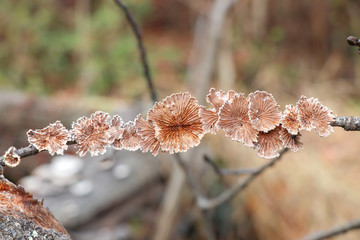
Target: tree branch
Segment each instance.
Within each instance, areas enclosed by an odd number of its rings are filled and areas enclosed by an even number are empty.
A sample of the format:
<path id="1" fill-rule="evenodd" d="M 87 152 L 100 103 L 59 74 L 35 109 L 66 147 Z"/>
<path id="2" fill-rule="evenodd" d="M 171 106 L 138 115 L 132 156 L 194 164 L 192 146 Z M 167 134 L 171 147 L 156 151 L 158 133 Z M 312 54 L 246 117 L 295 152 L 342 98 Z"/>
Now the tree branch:
<path id="1" fill-rule="evenodd" d="M 203 158 L 206 163 L 209 164 L 209 165 L 218 176 L 222 177 L 223 176 L 223 172 L 222 174 L 221 170 L 214 162 L 209 156 L 205 155 L 204 156 Z"/>
<path id="2" fill-rule="evenodd" d="M 326 230 L 317 232 L 308 236 L 306 236 L 301 240 L 317 240 L 329 238 L 338 235 L 343 234 L 349 231 L 360 228 L 360 219 L 355 219 L 357 220 L 350 221 L 344 224 L 345 225 L 337 226 L 336 227 Z"/>
<path id="3" fill-rule="evenodd" d="M 335 118 L 335 119 L 333 123 L 331 123 L 331 126 L 335 126 L 344 128 L 344 130 L 349 131 L 360 131 L 360 117 L 352 116 L 343 116 Z"/>
<path id="4" fill-rule="evenodd" d="M 149 65 L 147 60 L 147 56 L 145 48 L 143 44 L 142 35 L 140 29 L 137 24 L 132 15 L 125 4 L 120 0 L 114 0 L 117 5 L 121 8 L 125 15 L 136 37 L 138 45 L 138 48 L 140 52 L 141 61 L 143 66 L 144 76 L 147 82 L 149 90 L 150 90 L 151 96 L 152 101 L 155 102 L 157 101 L 157 96 L 153 83 L 150 71 Z"/>
<path id="5" fill-rule="evenodd" d="M 204 154 L 204 159 L 207 164 L 209 164 L 209 165 L 218 176 L 222 177 L 225 175 L 239 175 L 252 174 L 258 170 L 255 168 L 247 168 L 233 169 L 219 168 L 215 163 L 209 156 L 205 155 Z"/>
<path id="6" fill-rule="evenodd" d="M 194 193 L 196 198 L 200 198 L 204 197 L 203 193 L 200 186 L 194 176 L 190 169 L 179 153 L 175 153 L 173 156 L 174 158 L 180 166 L 185 173 L 187 177 L 187 180 Z"/>
<path id="7" fill-rule="evenodd" d="M 33 145 L 29 145 L 29 146 L 18 149 L 15 152 L 21 159 L 30 156 L 37 155 L 39 152 Z M 2 155 L 0 158 L 0 166 L 5 166 L 4 162 L 3 161 L 4 159 Z M 74 141 L 69 141 L 68 140 L 67 145 L 73 145 L 77 143 Z"/>
<path id="8" fill-rule="evenodd" d="M 253 174 L 259 169 L 253 168 L 242 168 L 238 169 L 220 169 L 222 175 L 242 175 L 249 174 Z"/>
<path id="9" fill-rule="evenodd" d="M 344 128 L 344 130 L 349 131 L 360 131 L 360 117 L 354 116 L 342 116 L 335 118 L 335 119 L 333 123 L 331 123 L 331 126 Z M 22 158 L 38 154 L 39 152 L 34 146 L 30 145 L 29 146 L 22 148 L 16 150 L 16 153 Z M 245 174 L 250 173 L 248 174 L 256 173 L 258 170 L 249 169 L 229 170 L 231 169 L 220 169 L 223 175 L 224 174 Z M 74 141 L 70 141 L 66 143 L 68 144 L 66 145 L 73 145 L 77 143 Z M 0 158 L 0 165 L 4 166 L 3 159 L 2 155 Z"/>
<path id="10" fill-rule="evenodd" d="M 281 152 L 279 157 L 275 158 L 266 164 L 259 168 L 247 178 L 241 182 L 240 178 L 237 183 L 236 183 L 231 187 L 216 197 L 211 199 L 208 199 L 204 197 L 200 196 L 197 198 L 197 202 L 200 208 L 205 209 L 212 209 L 218 206 L 231 199 L 238 193 L 243 190 L 254 180 L 263 172 L 267 169 L 272 166 L 278 161 L 279 161 L 285 152 L 289 150 L 286 148 Z"/>
<path id="11" fill-rule="evenodd" d="M 193 193 L 194 193 L 196 200 L 200 199 L 204 198 L 204 197 L 203 193 L 199 184 L 190 170 L 186 162 L 182 159 L 180 154 L 176 152 L 173 156 L 186 175 L 187 179 Z M 208 240 L 216 240 L 215 236 L 211 222 L 207 215 L 206 209 L 204 209 L 200 208 L 202 220 L 204 225 L 204 229 Z"/>

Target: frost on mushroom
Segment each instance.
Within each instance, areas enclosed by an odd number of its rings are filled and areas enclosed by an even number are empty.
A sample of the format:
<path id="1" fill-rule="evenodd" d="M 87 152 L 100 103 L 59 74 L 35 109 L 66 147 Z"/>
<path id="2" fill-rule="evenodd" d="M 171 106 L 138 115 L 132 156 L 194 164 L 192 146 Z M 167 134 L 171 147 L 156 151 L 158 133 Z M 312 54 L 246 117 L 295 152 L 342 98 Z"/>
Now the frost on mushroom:
<path id="1" fill-rule="evenodd" d="M 123 122 L 120 116 L 116 115 L 114 115 L 111 121 L 110 128 L 110 132 L 111 136 L 110 137 L 110 141 L 112 142 L 116 139 L 120 139 L 122 137 L 124 130 L 122 127 Z"/>
<path id="2" fill-rule="evenodd" d="M 330 109 L 322 105 L 317 98 L 308 98 L 302 95 L 300 99 L 297 103 L 297 107 L 299 112 L 298 115 L 298 119 L 300 123 L 300 130 L 304 129 L 309 131 L 313 129 L 321 136 L 324 137 L 328 137 L 333 130 L 331 124 L 336 116 Z"/>
<path id="3" fill-rule="evenodd" d="M 200 112 L 201 120 L 203 124 L 203 128 L 205 132 L 213 134 L 216 134 L 218 130 L 218 128 L 216 125 L 219 116 L 217 112 L 213 109 L 207 109 L 206 107 L 202 106 L 200 106 Z"/>
<path id="4" fill-rule="evenodd" d="M 170 153 L 183 152 L 190 148 L 198 145 L 204 134 L 204 132 L 199 114 L 200 107 L 197 102 L 197 100 L 188 93 L 178 93 L 172 95 L 157 103 L 148 111 L 148 121 L 152 122 L 155 128 L 155 135 L 161 145 L 161 149 L 164 151 L 169 151 Z"/>
<path id="5" fill-rule="evenodd" d="M 216 125 L 217 121 L 218 121 L 220 108 L 224 105 L 225 102 L 233 97 L 236 93 L 235 91 L 231 90 L 226 94 L 223 90 L 217 91 L 213 88 L 209 89 L 209 93 L 206 98 L 206 101 L 211 104 L 214 108 L 212 108 L 208 109 L 203 106 L 200 107 L 200 112 L 201 120 L 203 123 L 203 128 L 206 133 L 210 132 L 211 134 L 215 134 L 218 130 L 218 126 Z"/>
<path id="6" fill-rule="evenodd" d="M 282 116 L 280 121 L 282 125 L 290 134 L 295 135 L 299 132 L 300 124 L 299 120 L 298 119 L 298 108 L 293 105 L 286 105 Z"/>
<path id="7" fill-rule="evenodd" d="M 279 106 L 271 94 L 264 91 L 256 91 L 256 92 L 249 94 L 249 115 L 250 121 L 254 128 L 260 131 L 267 132 L 273 129 L 280 124 L 281 113 L 279 110 Z"/>
<path id="8" fill-rule="evenodd" d="M 15 167 L 19 164 L 21 160 L 19 155 L 15 153 L 16 149 L 16 148 L 12 146 L 6 151 L 6 152 L 3 156 L 3 161 L 5 165 L 11 167 Z"/>
<path id="9" fill-rule="evenodd" d="M 213 106 L 217 112 L 218 112 L 225 102 L 233 97 L 236 93 L 235 91 L 231 90 L 226 93 L 222 90 L 216 91 L 215 88 L 211 88 L 209 91 L 209 93 L 206 97 L 206 101 L 212 105 L 214 105 Z"/>
<path id="10" fill-rule="evenodd" d="M 99 154 L 104 154 L 106 151 L 106 147 L 112 142 L 111 139 L 110 125 L 106 122 L 111 116 L 107 113 L 99 111 L 93 113 L 90 118 L 86 117 L 82 117 L 72 124 L 72 128 L 71 132 L 73 136 L 73 139 L 77 142 L 77 146 L 79 149 L 77 152 L 81 158 L 83 156 L 88 152 L 90 152 L 91 156 L 96 156 Z"/>
<path id="11" fill-rule="evenodd" d="M 300 141 L 300 137 L 303 136 L 299 133 L 298 133 L 294 135 L 290 134 L 287 129 L 283 128 L 282 127 L 279 133 L 280 133 L 280 138 L 282 141 L 284 147 L 289 148 L 293 151 L 296 152 L 303 147 L 303 143 Z"/>
<path id="12" fill-rule="evenodd" d="M 38 129 L 34 130 L 30 129 L 27 133 L 28 137 L 28 141 L 39 151 L 46 150 L 52 155 L 57 154 L 63 154 L 64 150 L 68 149 L 67 142 L 69 139 L 69 133 L 67 129 L 62 125 L 60 121 L 56 121 L 56 122 L 50 125 L 43 129 Z"/>
<path id="13" fill-rule="evenodd" d="M 258 130 L 254 129 L 249 119 L 248 112 L 249 111 L 248 107 L 249 103 L 247 99 L 242 92 L 236 95 L 224 104 L 220 110 L 217 126 L 221 128 L 226 132 L 226 136 L 230 137 L 234 140 L 241 142 L 245 145 L 249 147 L 254 146 L 253 142 L 257 141 Z"/>
<path id="14" fill-rule="evenodd" d="M 139 135 L 141 136 L 142 140 L 140 143 L 140 147 L 142 151 L 142 152 L 146 152 L 150 151 L 156 157 L 160 148 L 160 142 L 156 139 L 155 134 L 155 129 L 151 122 L 147 121 L 146 120 L 142 118 L 141 114 L 139 114 L 136 119 L 135 122 L 135 126 Z"/>
<path id="15" fill-rule="evenodd" d="M 266 133 L 264 132 L 260 132 L 258 136 L 258 140 L 255 144 L 255 149 L 257 150 L 257 154 L 261 157 L 268 158 L 274 158 L 279 156 L 279 152 L 278 151 L 283 148 L 283 144 L 281 139 L 280 138 L 280 133 L 281 127 L 279 126 L 274 129 Z"/>
<path id="16" fill-rule="evenodd" d="M 135 126 L 134 122 L 130 121 L 131 122 L 127 122 L 124 126 L 124 131 L 121 138 L 120 139 L 116 139 L 113 143 L 113 147 L 118 150 L 125 149 L 131 151 L 135 151 L 139 149 L 140 147 L 140 143 L 142 140 L 141 136 L 138 134 Z"/>

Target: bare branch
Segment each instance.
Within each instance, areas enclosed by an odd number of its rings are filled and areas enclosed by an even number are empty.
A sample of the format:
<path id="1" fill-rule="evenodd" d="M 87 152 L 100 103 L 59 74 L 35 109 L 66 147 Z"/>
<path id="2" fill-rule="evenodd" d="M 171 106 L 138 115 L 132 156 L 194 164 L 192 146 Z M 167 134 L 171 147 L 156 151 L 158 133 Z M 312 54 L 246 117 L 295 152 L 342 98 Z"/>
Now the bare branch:
<path id="1" fill-rule="evenodd" d="M 332 125 L 330 126 L 335 126 L 344 128 L 344 130 L 349 131 L 360 131 L 360 117 L 352 116 L 341 116 L 343 117 L 339 117 L 335 118 L 334 122 L 330 124 Z"/>
<path id="2" fill-rule="evenodd" d="M 239 175 L 252 174 L 256 172 L 258 170 L 255 168 L 247 168 L 233 169 L 219 168 L 209 156 L 205 155 L 204 154 L 204 159 L 206 163 L 210 165 L 210 166 L 214 171 L 215 173 L 221 177 L 222 177 L 225 175 Z"/>
<path id="3" fill-rule="evenodd" d="M 204 155 L 204 158 L 205 162 L 209 164 L 216 174 L 220 176 L 221 178 L 222 176 L 223 175 L 221 171 L 218 167 L 210 157 L 206 155 Z"/>
<path id="4" fill-rule="evenodd" d="M 150 71 L 149 65 L 147 60 L 147 56 L 145 48 L 143 44 L 142 35 L 140 29 L 137 24 L 135 20 L 127 7 L 121 0 L 114 0 L 117 5 L 121 8 L 125 15 L 136 37 L 138 45 L 138 48 L 140 52 L 141 61 L 143 66 L 144 76 L 147 82 L 149 90 L 150 90 L 151 96 L 152 101 L 155 102 L 157 101 L 157 96 L 153 83 Z"/>
<path id="5" fill-rule="evenodd" d="M 360 228 L 360 219 L 355 219 L 357 220 L 350 221 L 340 226 L 337 226 L 333 228 L 326 230 L 317 232 L 308 236 L 306 236 L 301 240 L 317 240 L 329 238 L 338 235 L 343 234 L 349 231 Z"/>
<path id="6" fill-rule="evenodd" d="M 177 162 L 185 173 L 187 177 L 188 182 L 194 193 L 194 194 L 197 198 L 201 198 L 204 197 L 203 193 L 200 186 L 196 180 L 193 174 L 190 170 L 188 166 L 179 153 L 176 153 L 172 155 Z"/>
<path id="7" fill-rule="evenodd" d="M 218 206 L 231 199 L 237 194 L 241 191 L 243 190 L 255 179 L 263 172 L 267 169 L 272 166 L 278 161 L 279 161 L 285 152 L 289 150 L 286 148 L 281 152 L 279 157 L 275 158 L 266 164 L 259 168 L 247 178 L 241 182 L 240 178 L 237 183 L 236 183 L 231 187 L 216 197 L 211 199 L 208 199 L 200 196 L 197 198 L 197 202 L 200 208 L 205 209 L 212 209 Z"/>
<path id="8" fill-rule="evenodd" d="M 197 199 L 201 199 L 205 197 L 204 196 L 200 186 L 196 180 L 194 176 L 190 170 L 186 162 L 182 159 L 180 154 L 178 153 L 173 154 L 174 158 L 180 166 L 186 175 L 188 181 L 192 191 Z M 208 240 L 214 240 L 216 239 L 213 230 L 211 222 L 207 215 L 206 209 L 200 209 L 201 213 L 202 221 L 203 219 L 204 229 Z"/>
<path id="9" fill-rule="evenodd" d="M 242 175 L 249 174 L 253 174 L 259 169 L 253 168 L 242 168 L 238 169 L 220 169 L 222 175 Z"/>
<path id="10" fill-rule="evenodd" d="M 40 152 L 32 145 L 29 145 L 29 146 L 18 149 L 15 152 L 21 159 L 30 156 L 36 155 Z M 68 140 L 67 145 L 73 145 L 77 143 L 74 141 L 69 141 Z M 0 165 L 3 166 L 4 166 L 3 157 L 2 155 L 0 158 Z"/>
<path id="11" fill-rule="evenodd" d="M 29 146 L 19 149 L 18 149 L 14 152 L 21 157 L 19 158 L 24 158 L 26 157 L 35 155 L 39 153 L 39 151 L 34 147 L 36 146 L 30 145 Z"/>

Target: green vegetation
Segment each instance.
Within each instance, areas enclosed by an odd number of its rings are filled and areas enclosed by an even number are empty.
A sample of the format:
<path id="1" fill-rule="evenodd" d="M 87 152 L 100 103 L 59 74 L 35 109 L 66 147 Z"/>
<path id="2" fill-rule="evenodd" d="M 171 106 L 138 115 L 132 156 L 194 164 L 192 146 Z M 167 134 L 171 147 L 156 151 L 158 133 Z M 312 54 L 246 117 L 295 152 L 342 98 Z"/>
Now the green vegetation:
<path id="1" fill-rule="evenodd" d="M 43 0 L 34 2 L 30 1 L 5 1 L 0 3 L 0 87 L 15 88 L 38 94 L 51 94 L 59 90 L 75 89 L 82 93 L 89 93 L 97 95 L 103 95 L 111 93 L 131 83 L 132 80 L 141 76 L 142 70 L 139 64 L 136 41 L 121 11 L 115 7 L 113 1 L 107 1 L 95 2 L 88 1 L 74 2 L 75 6 L 57 1 L 47 1 Z M 141 24 L 151 12 L 151 4 L 147 1 L 136 1 L 128 6 L 136 13 L 137 21 Z"/>

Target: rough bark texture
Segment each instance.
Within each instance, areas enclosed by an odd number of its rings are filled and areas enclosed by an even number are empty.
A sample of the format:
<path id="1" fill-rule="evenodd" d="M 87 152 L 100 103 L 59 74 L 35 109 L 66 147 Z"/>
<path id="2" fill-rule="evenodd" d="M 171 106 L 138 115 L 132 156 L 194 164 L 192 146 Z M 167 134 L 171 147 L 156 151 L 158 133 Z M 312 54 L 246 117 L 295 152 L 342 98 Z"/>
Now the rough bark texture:
<path id="1" fill-rule="evenodd" d="M 0 215 L 0 239 L 5 240 L 21 240 L 25 239 L 42 240 L 66 240 L 71 239 L 66 235 L 58 232 L 52 229 L 47 229 L 40 226 L 29 220 L 16 218 L 11 216 L 6 216 Z"/>
<path id="2" fill-rule="evenodd" d="M 336 126 L 344 128 L 344 130 L 349 131 L 360 131 L 360 117 L 354 116 L 344 116 L 335 118 L 334 123 L 331 123 L 332 126 Z"/>
<path id="3" fill-rule="evenodd" d="M 32 195 L 26 192 L 21 186 L 16 186 L 2 176 L 0 178 L 0 239 L 70 239 L 70 237 L 66 230 L 63 228 L 49 211 L 43 207 L 43 202 L 34 199 Z"/>

